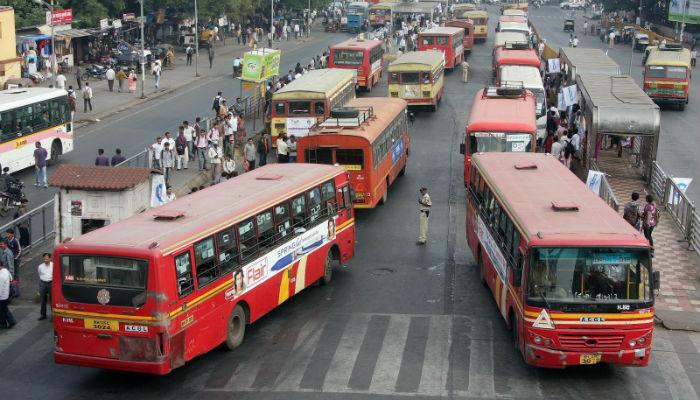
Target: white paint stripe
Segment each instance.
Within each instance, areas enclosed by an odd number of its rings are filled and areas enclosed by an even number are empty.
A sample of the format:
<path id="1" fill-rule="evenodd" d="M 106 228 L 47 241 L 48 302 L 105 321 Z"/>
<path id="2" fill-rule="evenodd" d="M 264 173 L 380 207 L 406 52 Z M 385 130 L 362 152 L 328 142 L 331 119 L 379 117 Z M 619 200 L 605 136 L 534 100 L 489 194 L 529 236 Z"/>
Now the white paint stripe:
<path id="1" fill-rule="evenodd" d="M 258 357 L 256 358 L 247 360 L 245 363 L 238 363 L 235 370 L 224 387 L 228 391 L 235 391 L 246 390 L 251 388 L 260 369 L 265 359 L 264 357 Z"/>
<path id="2" fill-rule="evenodd" d="M 700 353 L 700 334 L 693 332 L 687 333 L 690 340 L 693 344 L 694 345 L 697 352 Z"/>
<path id="3" fill-rule="evenodd" d="M 449 353 L 451 346 L 451 339 L 452 319 L 448 316 L 436 316 L 430 319 L 430 323 L 420 384 L 418 391 L 420 393 L 433 396 L 443 396 L 446 390 L 446 386 L 449 367 Z"/>
<path id="4" fill-rule="evenodd" d="M 673 400 L 697 400 L 698 396 L 695 391 L 683 366 L 669 338 L 670 333 L 663 329 L 656 329 L 655 331 L 653 356 Z"/>
<path id="5" fill-rule="evenodd" d="M 382 393 L 389 394 L 394 393 L 408 332 L 410 317 L 406 316 L 391 316 L 387 331 L 384 338 L 370 387 L 369 392 L 374 393 Z"/>
<path id="6" fill-rule="evenodd" d="M 321 319 L 315 319 L 305 324 L 299 333 L 293 349 L 287 358 L 274 386 L 275 390 L 290 391 L 298 391 L 303 376 L 310 362 L 323 330 Z"/>
<path id="7" fill-rule="evenodd" d="M 491 320 L 481 318 L 474 321 L 472 328 L 469 363 L 469 382 L 467 391 L 471 396 L 476 397 L 490 398 L 495 396 L 495 384 L 494 379 L 492 326 Z M 478 332 L 480 335 L 473 335 Z"/>
<path id="8" fill-rule="evenodd" d="M 357 359 L 360 349 L 368 328 L 368 323 L 370 319 L 370 315 L 365 314 L 361 315 L 353 315 L 348 322 L 332 360 L 326 375 L 322 392 L 341 392 L 347 390 L 350 377 Z"/>

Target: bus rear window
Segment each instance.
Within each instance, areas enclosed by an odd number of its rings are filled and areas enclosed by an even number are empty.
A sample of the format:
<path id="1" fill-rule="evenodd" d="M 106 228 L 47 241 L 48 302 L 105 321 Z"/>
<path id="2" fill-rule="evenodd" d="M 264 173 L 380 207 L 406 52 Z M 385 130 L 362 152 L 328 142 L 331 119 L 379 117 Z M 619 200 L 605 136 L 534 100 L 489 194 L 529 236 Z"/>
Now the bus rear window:
<path id="1" fill-rule="evenodd" d="M 406 73 L 401 73 L 401 83 L 404 84 L 419 84 L 420 82 L 419 77 L 419 73 L 417 72 L 404 72 Z"/>
<path id="2" fill-rule="evenodd" d="M 283 102 L 276 102 L 275 105 L 275 115 L 280 116 L 284 116 L 285 114 L 285 103 Z"/>
<path id="3" fill-rule="evenodd" d="M 685 67 L 681 67 L 669 66 L 671 67 L 666 67 L 666 77 L 672 79 L 686 79 L 686 69 Z"/>
<path id="4" fill-rule="evenodd" d="M 336 149 L 336 162 L 340 165 L 352 170 L 361 170 L 364 164 L 364 158 L 362 149 Z"/>
<path id="5" fill-rule="evenodd" d="M 63 295 L 68 301 L 91 304 L 99 303 L 105 305 L 138 307 L 144 304 L 146 299 L 147 269 L 148 261 L 118 257 L 82 255 L 66 255 L 61 257 L 62 285 Z"/>
<path id="6" fill-rule="evenodd" d="M 421 40 L 421 45 L 433 45 L 435 42 L 435 37 L 431 36 L 423 36 Z"/>
<path id="7" fill-rule="evenodd" d="M 437 37 L 436 38 L 436 45 L 447 46 L 449 42 L 449 37 L 445 36 L 439 36 Z"/>
<path id="8" fill-rule="evenodd" d="M 338 49 L 334 51 L 333 56 L 333 60 L 334 64 L 339 65 L 344 65 L 359 66 L 363 64 L 363 57 L 364 59 L 363 51 L 359 50 L 346 50 Z"/>

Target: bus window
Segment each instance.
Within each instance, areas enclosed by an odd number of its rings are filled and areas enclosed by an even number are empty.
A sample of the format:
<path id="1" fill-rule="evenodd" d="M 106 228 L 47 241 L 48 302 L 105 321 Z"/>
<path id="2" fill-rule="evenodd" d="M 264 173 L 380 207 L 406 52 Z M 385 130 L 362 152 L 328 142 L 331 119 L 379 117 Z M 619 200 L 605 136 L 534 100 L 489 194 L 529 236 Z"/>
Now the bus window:
<path id="1" fill-rule="evenodd" d="M 175 259 L 176 276 L 178 288 L 178 293 L 180 297 L 184 297 L 192 292 L 194 288 L 194 281 L 192 273 L 192 268 L 190 254 L 189 250 L 176 256 Z"/>
<path id="2" fill-rule="evenodd" d="M 423 35 L 421 44 L 424 45 L 433 45 L 434 43 L 435 37 L 431 36 L 424 36 Z"/>
<path id="3" fill-rule="evenodd" d="M 319 188 L 315 187 L 308 191 L 308 202 L 307 206 L 309 218 L 309 226 L 313 225 L 316 220 L 321 216 L 321 193 Z"/>
<path id="4" fill-rule="evenodd" d="M 33 112 L 33 108 L 31 105 L 16 109 L 15 131 L 20 135 L 24 135 L 32 133 L 32 124 Z"/>
<path id="5" fill-rule="evenodd" d="M 327 215 L 335 215 L 337 208 L 337 200 L 335 194 L 335 183 L 332 181 L 328 181 L 323 183 L 321 189 L 321 193 L 322 203 L 326 204 L 325 211 Z"/>
<path id="6" fill-rule="evenodd" d="M 285 102 L 276 102 L 275 105 L 275 115 L 280 116 L 284 116 L 286 115 L 285 110 Z"/>
<path id="7" fill-rule="evenodd" d="M 194 245 L 195 263 L 197 274 L 198 287 L 201 288 L 207 285 L 216 279 L 219 275 L 218 266 L 216 262 L 214 239 L 212 236 L 199 242 Z"/>
<path id="8" fill-rule="evenodd" d="M 427 72 L 423 72 L 421 73 L 422 77 L 422 83 L 428 85 L 426 84 L 430 84 L 430 73 Z"/>
<path id="9" fill-rule="evenodd" d="M 445 46 L 447 46 L 449 42 L 449 37 L 445 36 L 440 36 L 436 37 L 436 45 Z"/>
<path id="10" fill-rule="evenodd" d="M 399 78 L 400 74 L 397 72 L 392 72 L 389 74 L 388 83 L 391 84 L 395 84 L 400 83 Z"/>
<path id="11" fill-rule="evenodd" d="M 216 234 L 218 253 L 218 257 L 221 268 L 222 275 L 229 273 L 238 267 L 238 249 L 235 234 L 232 228 L 230 228 Z"/>
<path id="12" fill-rule="evenodd" d="M 364 52 L 361 50 L 342 50 L 338 49 L 333 51 L 333 63 L 337 65 L 342 65 L 359 66 L 363 64 L 364 56 Z"/>
<path id="13" fill-rule="evenodd" d="M 350 193 L 350 190 L 348 185 L 344 185 L 342 189 L 343 195 L 344 208 L 352 208 L 352 201 Z"/>
<path id="14" fill-rule="evenodd" d="M 314 115 L 321 116 L 325 116 L 325 102 L 321 101 L 317 101 L 315 102 L 314 103 Z"/>
<path id="15" fill-rule="evenodd" d="M 292 200 L 292 215 L 293 227 L 296 231 L 297 228 L 302 228 L 306 222 L 306 206 L 305 195 L 301 194 Z"/>
<path id="16" fill-rule="evenodd" d="M 14 115 L 14 111 L 6 111 L 1 113 L 0 114 L 0 141 L 5 142 L 13 139 L 17 137 L 15 129 Z"/>
<path id="17" fill-rule="evenodd" d="M 311 101 L 294 101 L 289 103 L 289 115 L 311 115 Z"/>
<path id="18" fill-rule="evenodd" d="M 272 210 L 268 210 L 261 213 L 256 216 L 256 219 L 258 231 L 258 239 L 260 250 L 264 251 L 274 246 L 274 241 L 275 237 L 274 232 L 274 226 L 272 214 Z"/>
<path id="19" fill-rule="evenodd" d="M 352 170 L 362 170 L 364 165 L 363 149 L 336 149 L 336 163 L 345 167 Z"/>
<path id="20" fill-rule="evenodd" d="M 241 261 L 244 263 L 255 257 L 257 254 L 258 243 L 257 242 L 257 236 L 252 218 L 249 219 L 238 224 L 238 234 L 241 251 Z"/>
<path id="21" fill-rule="evenodd" d="M 403 72 L 405 73 L 401 73 L 401 77 L 400 77 L 402 85 L 403 84 L 419 84 L 420 82 L 419 77 L 419 73 L 417 72 Z"/>
<path id="22" fill-rule="evenodd" d="M 305 149 L 305 162 L 310 163 L 329 164 L 333 164 L 332 154 L 332 150 L 328 148 L 314 148 L 310 149 Z"/>
<path id="23" fill-rule="evenodd" d="M 291 234 L 291 227 L 290 212 L 289 207 L 287 202 L 283 202 L 275 206 L 274 210 L 275 230 L 279 238 L 278 240 L 282 240 Z"/>

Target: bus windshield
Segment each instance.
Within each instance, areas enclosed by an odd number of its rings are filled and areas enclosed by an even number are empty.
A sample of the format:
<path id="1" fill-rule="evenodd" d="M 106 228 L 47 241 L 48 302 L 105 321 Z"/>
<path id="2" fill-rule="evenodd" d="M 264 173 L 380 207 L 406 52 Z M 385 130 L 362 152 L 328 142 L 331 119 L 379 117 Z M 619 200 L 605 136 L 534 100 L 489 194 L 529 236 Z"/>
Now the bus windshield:
<path id="1" fill-rule="evenodd" d="M 118 257 L 87 255 L 65 255 L 61 257 L 62 289 L 64 297 L 70 301 L 91 304 L 99 303 L 104 305 L 137 307 L 143 305 L 146 299 L 147 269 L 148 262 L 143 260 Z M 107 289 L 103 293 L 102 289 Z"/>
<path id="2" fill-rule="evenodd" d="M 334 50 L 334 55 L 333 60 L 334 64 L 339 65 L 353 65 L 358 66 L 363 64 L 363 57 L 364 59 L 363 51 L 359 50 Z"/>
<path id="3" fill-rule="evenodd" d="M 470 135 L 470 144 L 469 146 L 471 154 L 489 152 L 531 152 L 532 140 L 531 142 L 532 135 L 525 133 L 484 132 L 472 132 Z"/>
<path id="4" fill-rule="evenodd" d="M 528 287 L 528 303 L 557 309 L 557 304 L 623 303 L 628 304 L 652 302 L 651 274 L 648 252 L 643 249 L 593 247 L 595 248 L 536 248 L 533 252 L 533 261 L 529 270 Z"/>
<path id="5" fill-rule="evenodd" d="M 685 67 L 666 66 L 649 66 L 647 72 L 647 77 L 652 78 L 658 78 L 681 79 L 686 79 L 687 72 Z"/>

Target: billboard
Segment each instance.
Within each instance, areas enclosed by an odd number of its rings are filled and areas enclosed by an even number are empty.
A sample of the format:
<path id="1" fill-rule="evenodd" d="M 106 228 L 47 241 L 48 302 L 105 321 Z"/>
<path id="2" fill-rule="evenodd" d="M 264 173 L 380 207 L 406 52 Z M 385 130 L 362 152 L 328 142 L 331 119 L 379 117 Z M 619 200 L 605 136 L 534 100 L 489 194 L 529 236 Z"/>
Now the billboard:
<path id="1" fill-rule="evenodd" d="M 263 81 L 279 74 L 279 69 L 281 53 L 280 50 L 262 48 L 244 53 L 243 61 L 242 79 L 249 81 Z"/>
<path id="2" fill-rule="evenodd" d="M 49 11 L 46 12 L 46 24 L 51 26 L 51 24 L 55 25 L 72 24 L 72 8 L 65 9 L 55 10 L 54 9 L 53 14 Z"/>
<path id="3" fill-rule="evenodd" d="M 684 22 L 687 24 L 700 24 L 700 0 L 671 0 L 669 6 L 669 11 L 668 20 L 671 21 Z M 685 17 L 683 10 L 685 7 Z"/>

